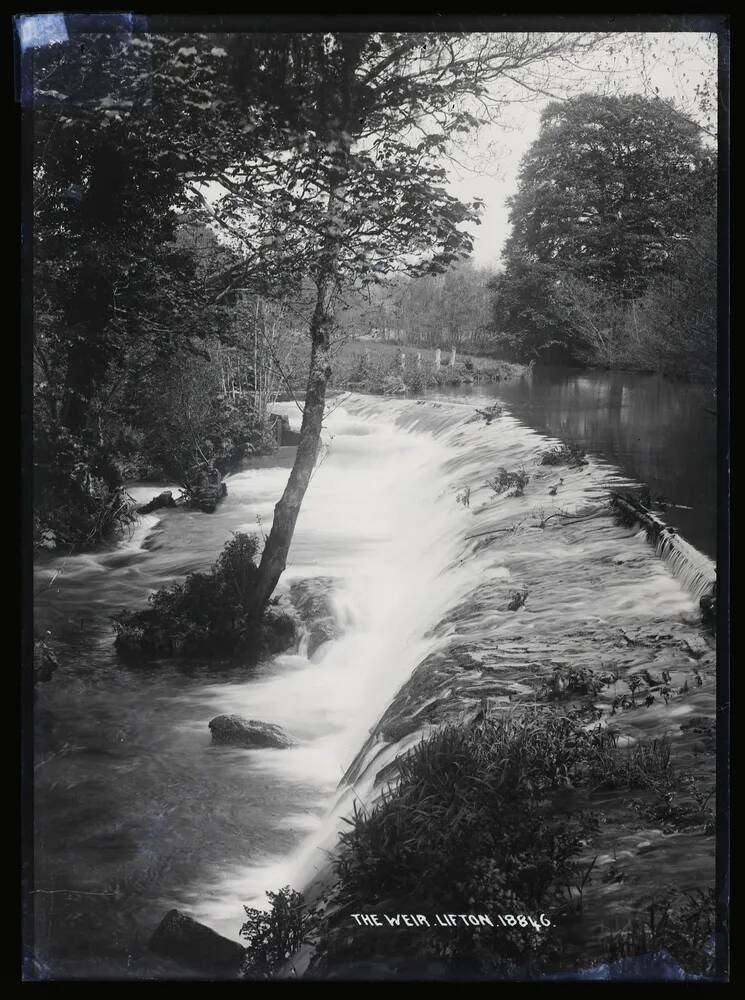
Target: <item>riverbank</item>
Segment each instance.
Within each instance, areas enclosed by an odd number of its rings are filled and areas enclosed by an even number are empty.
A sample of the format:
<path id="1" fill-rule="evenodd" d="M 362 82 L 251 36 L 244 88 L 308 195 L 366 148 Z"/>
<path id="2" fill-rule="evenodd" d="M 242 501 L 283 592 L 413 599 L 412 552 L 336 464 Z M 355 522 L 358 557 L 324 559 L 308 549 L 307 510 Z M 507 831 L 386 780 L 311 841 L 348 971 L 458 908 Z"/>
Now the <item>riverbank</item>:
<path id="1" fill-rule="evenodd" d="M 341 341 L 334 349 L 332 361 L 333 373 L 331 388 L 336 391 L 368 392 L 387 396 L 421 392 L 443 386 L 495 384 L 524 376 L 531 370 L 531 366 L 455 351 L 432 349 L 364 339 Z M 288 353 L 286 383 L 298 399 L 302 398 L 309 357 L 309 347 L 305 339 L 296 339 Z"/>
<path id="2" fill-rule="evenodd" d="M 395 760 L 449 720 L 465 728 L 483 705 L 490 714 L 540 705 L 570 713 L 587 697 L 576 689 L 618 671 L 618 679 L 594 696 L 612 725 L 633 722 L 635 739 L 656 719 L 677 748 L 693 731 L 671 732 L 679 723 L 710 714 L 712 648 L 697 660 L 686 646 L 698 628 L 697 604 L 637 531 L 617 525 L 609 512 L 585 522 L 563 523 L 552 511 L 593 509 L 619 482 L 617 471 L 595 459 L 574 469 L 540 465 L 538 456 L 556 443 L 504 413 L 489 422 L 470 404 L 353 395 L 333 401 L 323 451 L 299 520 L 285 584 L 320 574 L 333 581 L 335 615 L 345 631 L 313 654 L 301 649 L 263 664 L 250 676 L 240 667 L 217 679 L 204 667 L 163 662 L 137 673 L 113 662 L 108 614 L 143 601 L 147 592 L 208 565 L 232 532 L 271 524 L 271 510 L 286 481 L 290 449 L 283 449 L 276 466 L 251 469 L 230 478 L 228 495 L 212 516 L 181 511 L 152 516 L 130 548 L 74 558 L 63 568 L 47 564 L 40 582 L 38 616 L 59 640 L 60 668 L 38 698 L 44 722 L 36 784 L 40 859 L 37 895 L 39 953 L 51 968 L 75 975 L 90 969 L 91 948 L 101 971 L 127 978 L 155 969 L 155 975 L 189 975 L 152 957 L 146 943 L 165 913 L 174 906 L 237 940 L 245 905 L 266 908 L 265 893 L 289 884 L 312 892 L 356 795 L 371 808 L 399 766 Z M 712 836 L 677 841 L 658 824 L 628 815 L 602 853 L 616 854 L 621 869 L 630 850 L 628 881 L 599 883 L 595 906 L 601 939 L 643 908 L 644 877 L 681 886 L 710 881 Z M 282 751 L 211 746 L 208 722 L 221 713 L 277 724 L 298 742 Z M 492 490 L 500 467 L 528 475 L 521 496 Z M 624 683 L 646 669 L 654 679 L 670 672 L 669 717 L 664 692 Z M 705 773 L 708 763 L 691 751 L 691 771 Z M 71 815 L 64 786 L 75 788 L 76 814 Z M 563 676 L 571 698 L 545 694 L 560 689 Z"/>
<path id="3" fill-rule="evenodd" d="M 694 599 L 681 592 L 638 529 L 623 528 L 608 510 L 587 522 L 536 517 L 536 503 L 558 483 L 574 508 L 597 506 L 598 492 L 609 475 L 592 460 L 587 468 L 535 468 L 535 451 L 521 449 L 510 457 L 532 472 L 523 494 L 495 502 L 469 500 L 468 510 L 479 522 L 464 557 L 478 562 L 483 577 L 489 551 L 508 571 L 474 589 L 437 625 L 440 647 L 421 662 L 385 711 L 345 776 L 335 814 L 356 817 L 346 844 L 355 843 L 376 816 L 395 807 L 400 773 L 410 774 L 406 755 L 449 725 L 465 732 L 485 718 L 499 720 L 526 711 L 538 718 L 571 720 L 562 753 L 573 733 L 600 733 L 604 768 L 624 773 L 617 781 L 575 781 L 561 793 L 557 816 L 599 813 L 604 818 L 577 856 L 578 880 L 563 899 L 552 899 L 554 963 L 546 967 L 544 951 L 533 942 L 521 957 L 532 976 L 542 969 L 582 968 L 633 955 L 649 939 L 641 933 L 652 907 L 677 913 L 689 894 L 713 885 L 715 652 L 712 639 L 701 624 Z M 327 915 L 315 947 L 300 952 L 287 975 L 398 977 L 426 972 L 413 956 L 430 955 L 428 974 L 437 979 L 452 970 L 446 950 L 434 948 L 428 928 L 378 935 L 352 921 L 351 913 L 434 912 L 460 912 L 456 872 L 469 858 L 450 857 L 451 879 L 416 885 L 422 874 L 416 853 L 409 859 L 411 886 L 396 866 L 397 847 L 379 842 L 378 893 L 360 892 L 350 881 L 350 856 L 328 840 L 316 849 L 333 851 L 338 864 L 304 886 L 310 905 L 322 904 Z M 515 423 L 506 418 L 494 424 L 495 452 L 501 455 Z M 689 975 L 712 971 L 709 959 L 693 962 L 677 949 Z M 496 898 L 490 894 L 466 907 L 471 912 L 490 912 Z M 429 423 L 426 402 L 399 420 Z M 427 813 L 432 801 L 422 805 L 424 824 L 450 821 Z M 631 775 L 632 760 L 654 763 Z M 660 940 L 655 947 L 675 950 L 675 942 Z M 387 882 L 398 877 L 395 901 Z M 405 840 L 409 832 L 404 823 L 396 836 Z M 510 873 L 500 895 L 507 899 Z"/>

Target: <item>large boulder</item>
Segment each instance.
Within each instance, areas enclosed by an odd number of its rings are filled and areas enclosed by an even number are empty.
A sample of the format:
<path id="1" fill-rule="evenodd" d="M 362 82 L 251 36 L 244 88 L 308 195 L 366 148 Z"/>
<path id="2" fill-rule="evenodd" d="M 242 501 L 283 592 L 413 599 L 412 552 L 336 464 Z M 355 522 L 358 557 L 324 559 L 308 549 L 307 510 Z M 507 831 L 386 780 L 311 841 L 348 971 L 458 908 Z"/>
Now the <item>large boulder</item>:
<path id="1" fill-rule="evenodd" d="M 307 623 L 334 616 L 334 610 L 331 596 L 335 585 L 333 578 L 320 576 L 303 579 L 292 583 L 290 589 L 290 596 L 292 603 L 303 621 Z"/>
<path id="2" fill-rule="evenodd" d="M 166 508 L 171 508 L 176 506 L 176 501 L 173 496 L 171 490 L 161 492 L 146 504 L 138 507 L 138 513 L 143 514 L 147 514 L 159 509 Z"/>
<path id="3" fill-rule="evenodd" d="M 150 948 L 155 954 L 172 960 L 194 971 L 213 977 L 238 977 L 245 957 L 245 948 L 238 943 L 222 936 L 210 928 L 176 909 L 172 909 L 165 916 L 151 938 Z"/>
<path id="4" fill-rule="evenodd" d="M 327 617 L 314 622 L 309 632 L 308 639 L 307 655 L 309 658 L 313 656 L 314 652 L 327 642 L 337 638 L 341 635 L 341 630 L 338 624 L 334 619 Z"/>
<path id="5" fill-rule="evenodd" d="M 271 748 L 284 749 L 294 745 L 294 741 L 279 727 L 273 724 L 254 720 L 249 720 L 237 715 L 223 715 L 213 718 L 209 723 L 213 744 L 235 746 L 247 748 Z"/>
<path id="6" fill-rule="evenodd" d="M 308 633 L 308 645 L 307 654 L 309 658 L 320 646 L 331 640 L 338 638 L 343 631 L 336 617 L 332 598 L 335 582 L 331 577 L 314 577 L 293 582 L 290 589 L 290 598 Z"/>

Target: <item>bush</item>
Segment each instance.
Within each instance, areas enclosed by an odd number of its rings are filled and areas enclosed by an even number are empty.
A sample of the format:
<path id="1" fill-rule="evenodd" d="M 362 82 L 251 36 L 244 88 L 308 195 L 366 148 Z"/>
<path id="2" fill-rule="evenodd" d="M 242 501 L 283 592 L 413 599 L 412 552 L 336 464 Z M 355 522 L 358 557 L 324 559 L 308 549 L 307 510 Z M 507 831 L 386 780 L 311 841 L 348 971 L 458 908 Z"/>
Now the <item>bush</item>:
<path id="1" fill-rule="evenodd" d="M 543 452 L 540 459 L 540 465 L 579 467 L 587 464 L 586 453 L 580 446 L 562 444 Z"/>
<path id="2" fill-rule="evenodd" d="M 597 821 L 591 814 L 564 814 L 554 797 L 559 790 L 581 780 L 591 738 L 569 720 L 550 713 L 527 713 L 503 718 L 487 718 L 473 727 L 447 726 L 425 740 L 400 762 L 400 781 L 369 813 L 355 810 L 348 830 L 341 833 L 336 869 L 339 878 L 338 899 L 345 912 L 369 910 L 376 901 L 386 900 L 386 911 L 536 914 L 566 905 L 565 889 L 582 881 L 578 858 Z M 532 926 L 500 927 L 451 929 L 445 937 L 425 930 L 409 935 L 410 953 L 436 955 L 451 972 L 461 967 L 471 972 L 508 971 L 529 960 L 534 968 L 556 951 L 553 932 Z M 344 943 L 331 934 L 323 941 L 326 961 L 344 956 Z M 404 947 L 400 929 L 391 947 Z M 364 939 L 380 947 L 380 934 Z M 355 948 L 366 947 L 360 938 L 355 938 Z"/>
<path id="3" fill-rule="evenodd" d="M 678 962 L 689 975 L 710 976 L 715 973 L 715 899 L 713 890 L 699 890 L 694 893 L 689 893 L 650 905 L 647 918 L 632 924 L 627 930 L 607 938 L 605 942 L 606 960 L 613 961 L 624 958 L 654 954 L 665 952 Z"/>
<path id="4" fill-rule="evenodd" d="M 508 496 L 522 496 L 525 488 L 530 480 L 530 477 L 523 468 L 514 472 L 510 472 L 500 466 L 496 476 L 488 480 L 486 484 L 498 495 L 504 494 Z"/>
<path id="5" fill-rule="evenodd" d="M 293 641 L 295 634 L 294 621 L 288 616 L 269 609 L 258 623 L 247 617 L 258 570 L 255 561 L 259 540 L 253 535 L 235 533 L 208 573 L 191 572 L 182 583 L 163 588 L 150 596 L 148 609 L 135 612 L 124 611 L 113 619 L 119 651 L 155 655 L 252 652 L 258 655 L 280 651 Z"/>
<path id="6" fill-rule="evenodd" d="M 597 790 L 642 788 L 653 793 L 676 784 L 667 741 L 658 740 L 621 751 L 616 737 L 601 728 L 589 730 L 578 721 L 550 710 L 532 709 L 499 717 L 482 714 L 471 726 L 445 725 L 399 760 L 399 780 L 367 811 L 356 807 L 340 837 L 333 868 L 339 882 L 331 889 L 325 916 L 312 914 L 315 945 L 311 974 L 445 978 L 454 976 L 535 979 L 547 972 L 577 967 L 576 921 L 595 860 L 588 862 L 588 848 L 603 818 L 577 807 Z M 690 896 L 681 905 L 664 901 L 652 910 L 651 919 L 601 941 L 594 937 L 593 954 L 610 959 L 667 951 L 690 971 L 708 971 L 712 960 L 713 895 L 700 893 L 700 917 Z M 381 915 L 381 925 L 350 934 L 351 913 L 489 915 L 495 927 L 462 924 L 442 930 L 434 926 L 389 926 Z M 275 924 L 289 925 L 288 898 L 276 906 Z M 706 790 L 693 788 L 690 793 L 704 809 Z M 499 922 L 497 914 L 516 917 L 508 927 Z M 263 915 L 262 934 L 268 934 L 269 916 Z"/>
<path id="7" fill-rule="evenodd" d="M 269 978 L 277 972 L 285 961 L 289 959 L 304 942 L 314 923 L 315 913 L 306 906 L 303 895 L 286 886 L 275 893 L 271 892 L 265 893 L 271 905 L 269 911 L 244 907 L 247 918 L 239 933 L 249 941 L 243 968 L 244 975 L 251 977 Z"/>

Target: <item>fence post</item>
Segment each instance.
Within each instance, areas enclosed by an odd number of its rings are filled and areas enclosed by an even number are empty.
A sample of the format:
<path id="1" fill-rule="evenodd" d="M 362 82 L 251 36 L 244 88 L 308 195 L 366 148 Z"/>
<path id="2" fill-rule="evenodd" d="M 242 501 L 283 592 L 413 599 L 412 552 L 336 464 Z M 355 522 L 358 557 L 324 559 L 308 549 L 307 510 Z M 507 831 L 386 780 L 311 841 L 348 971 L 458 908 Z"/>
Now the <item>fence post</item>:
<path id="1" fill-rule="evenodd" d="M 455 367 L 456 359 L 456 350 L 454 346 L 451 351 L 450 366 L 450 368 Z"/>
<path id="2" fill-rule="evenodd" d="M 440 367 L 441 363 L 441 349 L 437 348 L 435 351 L 435 355 L 434 362 L 435 367 Z"/>

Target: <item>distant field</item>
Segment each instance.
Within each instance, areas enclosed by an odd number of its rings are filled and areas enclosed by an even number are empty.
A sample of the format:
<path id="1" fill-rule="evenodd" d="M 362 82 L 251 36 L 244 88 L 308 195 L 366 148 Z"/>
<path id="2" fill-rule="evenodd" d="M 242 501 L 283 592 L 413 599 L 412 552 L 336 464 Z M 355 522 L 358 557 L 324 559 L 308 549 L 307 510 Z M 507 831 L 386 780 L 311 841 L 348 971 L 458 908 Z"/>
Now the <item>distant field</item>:
<path id="1" fill-rule="evenodd" d="M 441 350 L 440 366 L 435 365 L 436 350 L 431 348 L 422 348 L 370 340 L 349 340 L 334 348 L 333 374 L 333 388 L 347 388 L 386 394 L 402 392 L 416 392 L 446 384 L 457 385 L 476 382 L 496 382 L 521 376 L 527 371 L 525 366 L 481 356 L 457 352 L 454 366 L 450 365 L 451 351 Z M 292 345 L 286 367 L 294 392 L 301 390 L 305 384 L 310 346 L 308 340 L 298 338 Z M 405 365 L 400 364 L 401 354 L 405 355 Z M 421 354 L 421 365 L 417 365 L 417 357 Z"/>
<path id="2" fill-rule="evenodd" d="M 407 346 L 372 340 L 349 340 L 342 345 L 337 356 L 343 362 L 357 359 L 369 353 L 371 361 L 380 360 L 396 361 L 402 353 L 406 355 L 406 361 L 407 365 L 416 363 L 417 354 L 421 354 L 423 364 L 434 364 L 435 350 L 430 348 Z M 494 366 L 496 360 L 456 351 L 456 364 L 462 364 L 469 360 L 475 368 L 486 368 Z M 442 349 L 441 354 L 441 365 L 449 364 L 451 351 Z"/>
<path id="3" fill-rule="evenodd" d="M 434 365 L 436 351 L 431 348 L 402 345 L 373 340 L 359 340 L 351 339 L 334 348 L 334 356 L 342 369 L 368 355 L 372 364 L 397 363 L 400 355 L 405 353 L 407 366 L 416 365 L 417 354 L 421 354 L 423 365 Z M 499 360 L 456 350 L 456 367 L 470 362 L 475 369 L 487 369 L 509 364 Z M 291 367 L 296 370 L 307 363 L 310 347 L 309 340 L 305 337 L 298 339 L 293 346 L 291 354 Z M 450 350 L 441 349 L 441 366 L 449 366 L 451 354 Z"/>

